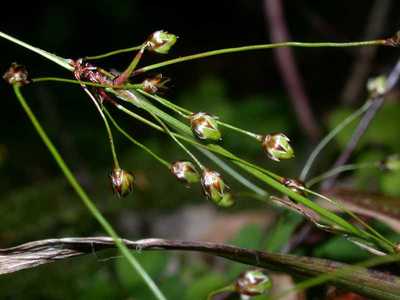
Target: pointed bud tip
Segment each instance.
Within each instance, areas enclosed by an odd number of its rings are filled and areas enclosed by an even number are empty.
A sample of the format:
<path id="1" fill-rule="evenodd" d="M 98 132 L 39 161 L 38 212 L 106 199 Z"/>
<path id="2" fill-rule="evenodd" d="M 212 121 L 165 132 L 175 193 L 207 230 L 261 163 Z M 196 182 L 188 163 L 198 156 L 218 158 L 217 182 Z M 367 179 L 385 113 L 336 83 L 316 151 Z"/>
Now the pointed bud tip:
<path id="1" fill-rule="evenodd" d="M 150 51 L 153 51 L 161 54 L 165 54 L 169 52 L 170 48 L 175 44 L 177 40 L 177 36 L 173 34 L 167 32 L 167 31 L 160 30 L 155 32 L 148 38 L 147 42 L 147 46 Z"/>
<path id="2" fill-rule="evenodd" d="M 6 72 L 3 76 L 3 79 L 9 83 L 10 85 L 17 84 L 21 86 L 29 84 L 30 82 L 27 69 L 23 66 L 16 63 L 12 63 L 8 70 Z"/>
<path id="3" fill-rule="evenodd" d="M 191 184 L 196 183 L 200 181 L 200 175 L 194 165 L 189 161 L 176 161 L 171 165 L 170 170 L 173 175 L 180 181 L 187 185 L 187 186 Z"/>
<path id="4" fill-rule="evenodd" d="M 262 142 L 262 146 L 267 155 L 270 159 L 278 162 L 281 160 L 290 159 L 294 157 L 294 152 L 292 148 L 289 144 L 290 140 L 285 134 L 281 133 L 274 133 L 272 134 L 268 134 L 263 137 Z"/>
<path id="5" fill-rule="evenodd" d="M 134 181 L 134 177 L 132 173 L 119 168 L 114 168 L 110 175 L 111 182 L 113 191 L 115 195 L 116 195 L 120 198 L 126 196 L 133 191 Z"/>
<path id="6" fill-rule="evenodd" d="M 202 140 L 219 141 L 222 139 L 221 133 L 218 128 L 217 117 L 211 115 L 205 112 L 198 112 L 191 115 L 189 120 L 190 120 L 191 129 L 196 137 Z"/>

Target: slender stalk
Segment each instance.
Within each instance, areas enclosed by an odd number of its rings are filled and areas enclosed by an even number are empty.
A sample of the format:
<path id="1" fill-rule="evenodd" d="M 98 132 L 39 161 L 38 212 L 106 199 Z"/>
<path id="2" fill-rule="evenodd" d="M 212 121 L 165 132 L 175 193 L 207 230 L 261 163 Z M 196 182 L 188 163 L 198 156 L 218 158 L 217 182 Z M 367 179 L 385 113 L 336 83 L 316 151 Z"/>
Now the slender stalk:
<path id="1" fill-rule="evenodd" d="M 351 114 L 342 121 L 322 139 L 318 145 L 314 149 L 308 158 L 301 172 L 299 179 L 305 181 L 306 178 L 312 166 L 312 165 L 316 158 L 326 145 L 341 131 L 348 125 L 365 112 L 372 105 L 373 101 L 368 101 L 357 110 Z"/>
<path id="2" fill-rule="evenodd" d="M 31 51 L 36 53 L 49 60 L 57 64 L 70 71 L 72 71 L 75 69 L 69 64 L 69 60 L 48 52 L 39 48 L 33 46 L 20 40 L 5 33 L 0 31 L 0 37 L 1 37 L 21 46 Z"/>
<path id="3" fill-rule="evenodd" d="M 110 224 L 102 215 L 93 202 L 79 183 L 69 168 L 52 142 L 49 138 L 38 120 L 25 100 L 18 85 L 14 84 L 13 87 L 16 96 L 35 129 L 53 157 L 68 181 L 84 204 L 94 217 L 100 224 L 108 235 L 111 237 L 122 254 L 127 260 L 130 265 L 135 269 L 148 286 L 153 293 L 156 299 L 161 300 L 166 300 L 165 296 L 162 293 L 157 286 L 128 249 L 122 240 L 117 234 Z"/>
<path id="4" fill-rule="evenodd" d="M 371 41 L 352 42 L 342 43 L 329 42 L 315 43 L 291 42 L 287 42 L 271 44 L 252 45 L 214 50 L 196 54 L 181 57 L 146 66 L 135 71 L 132 75 L 133 75 L 168 66 L 169 65 L 180 63 L 187 61 L 199 59 L 218 55 L 239 52 L 251 51 L 258 50 L 278 48 L 283 47 L 296 47 L 313 48 L 330 47 L 337 48 L 356 47 L 369 46 L 386 45 L 386 40 L 373 40 Z"/>
<path id="5" fill-rule="evenodd" d="M 220 121 L 217 120 L 217 123 L 222 126 L 238 132 L 248 136 L 255 139 L 259 141 L 260 137 L 260 135 L 256 134 L 251 132 L 234 126 L 224 122 Z"/>
<path id="6" fill-rule="evenodd" d="M 158 116 L 153 113 L 150 112 L 150 113 L 153 117 L 155 119 L 159 122 L 164 129 L 165 132 L 182 148 L 193 160 L 199 167 L 202 170 L 205 168 L 192 152 L 179 141 L 172 133 L 168 127 Z"/>
<path id="7" fill-rule="evenodd" d="M 146 42 L 145 44 L 142 45 L 142 46 L 129 65 L 122 74 L 121 74 L 114 79 L 114 83 L 117 87 L 118 86 L 125 84 L 129 79 L 129 78 L 133 72 L 140 60 L 147 46 Z"/>
<path id="8" fill-rule="evenodd" d="M 113 137 L 111 129 L 99 103 L 98 102 L 89 90 L 82 84 L 82 87 L 86 93 L 87 93 L 94 104 L 100 115 L 101 116 L 106 128 L 109 140 L 111 150 L 114 164 L 115 169 L 120 169 L 120 166 L 115 148 L 114 140 Z"/>
<path id="9" fill-rule="evenodd" d="M 311 187 L 317 183 L 318 183 L 332 176 L 334 176 L 344 172 L 350 171 L 367 168 L 377 168 L 380 164 L 376 162 L 374 163 L 353 164 L 351 164 L 343 165 L 323 173 L 311 179 L 306 182 L 306 186 L 310 188 Z"/>
<path id="10" fill-rule="evenodd" d="M 114 127 L 119 131 L 129 140 L 136 145 L 149 154 L 158 161 L 169 169 L 170 169 L 171 164 L 166 161 L 156 154 L 149 148 L 144 145 L 135 139 L 123 129 L 122 129 L 108 111 L 104 106 L 104 109 L 105 113 L 110 120 Z"/>
<path id="11" fill-rule="evenodd" d="M 112 56 L 119 54 L 133 51 L 138 50 L 142 48 L 142 45 L 137 46 L 128 48 L 120 49 L 108 52 L 103 54 L 92 56 L 86 56 L 85 59 L 88 60 L 94 60 L 106 58 Z"/>

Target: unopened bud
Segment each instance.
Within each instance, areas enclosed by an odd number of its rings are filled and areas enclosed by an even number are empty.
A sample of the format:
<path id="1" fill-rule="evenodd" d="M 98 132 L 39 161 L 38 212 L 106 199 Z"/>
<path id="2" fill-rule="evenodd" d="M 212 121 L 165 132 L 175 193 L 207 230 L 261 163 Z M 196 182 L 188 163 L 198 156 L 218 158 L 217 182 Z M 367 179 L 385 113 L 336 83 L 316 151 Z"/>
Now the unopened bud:
<path id="1" fill-rule="evenodd" d="M 400 170 L 400 157 L 398 154 L 394 154 L 387 157 L 387 158 L 382 161 L 381 162 L 381 166 L 383 170 L 393 171 L 397 171 Z"/>
<path id="2" fill-rule="evenodd" d="M 281 181 L 281 183 L 293 191 L 300 194 L 305 194 L 305 186 L 303 182 L 299 180 L 295 179 L 286 178 L 282 178 Z"/>
<path id="3" fill-rule="evenodd" d="M 10 84 L 26 85 L 27 84 L 31 82 L 28 78 L 28 73 L 25 67 L 16 63 L 12 63 L 10 67 L 3 76 L 3 79 L 7 81 Z"/>
<path id="4" fill-rule="evenodd" d="M 208 140 L 217 141 L 221 140 L 221 133 L 218 128 L 217 118 L 207 113 L 203 112 L 198 112 L 190 116 L 190 122 L 193 133 L 200 139 L 204 140 Z"/>
<path id="5" fill-rule="evenodd" d="M 115 168 L 110 175 L 111 182 L 113 191 L 118 197 L 124 197 L 130 193 L 132 192 L 134 183 L 134 177 L 132 173 L 119 168 Z"/>
<path id="6" fill-rule="evenodd" d="M 157 93 L 160 89 L 164 89 L 166 88 L 165 85 L 169 80 L 168 78 L 163 78 L 162 74 L 159 74 L 154 77 L 145 79 L 142 83 L 143 86 L 143 90 L 148 93 L 153 94 Z"/>
<path id="7" fill-rule="evenodd" d="M 374 97 L 379 95 L 383 95 L 386 91 L 386 88 L 387 80 L 386 76 L 382 75 L 374 78 L 370 78 L 367 83 L 367 89 L 370 95 Z"/>
<path id="8" fill-rule="evenodd" d="M 233 205 L 234 201 L 230 192 L 230 188 L 226 185 L 221 176 L 218 172 L 206 169 L 204 169 L 201 179 L 202 188 L 205 195 L 208 199 L 212 201 L 216 204 L 222 207 L 228 207 Z"/>
<path id="9" fill-rule="evenodd" d="M 285 159 L 289 159 L 294 157 L 294 152 L 292 148 L 289 143 L 289 138 L 285 134 L 281 133 L 273 133 L 275 134 L 270 134 L 263 136 L 262 141 L 262 146 L 267 155 L 271 160 L 278 161 Z"/>
<path id="10" fill-rule="evenodd" d="M 175 35 L 162 30 L 160 30 L 155 32 L 149 37 L 147 41 L 148 49 L 155 52 L 163 54 L 167 54 L 170 49 L 176 42 L 177 40 L 177 36 Z"/>
<path id="11" fill-rule="evenodd" d="M 173 175 L 180 181 L 187 185 L 199 182 L 200 178 L 200 176 L 194 165 L 189 161 L 176 161 L 171 165 L 170 169 Z"/>
<path id="12" fill-rule="evenodd" d="M 242 295 L 251 296 L 255 296 L 264 294 L 273 286 L 268 276 L 260 270 L 256 269 L 257 270 L 249 270 L 241 274 L 236 280 L 235 285 L 236 292 Z"/>

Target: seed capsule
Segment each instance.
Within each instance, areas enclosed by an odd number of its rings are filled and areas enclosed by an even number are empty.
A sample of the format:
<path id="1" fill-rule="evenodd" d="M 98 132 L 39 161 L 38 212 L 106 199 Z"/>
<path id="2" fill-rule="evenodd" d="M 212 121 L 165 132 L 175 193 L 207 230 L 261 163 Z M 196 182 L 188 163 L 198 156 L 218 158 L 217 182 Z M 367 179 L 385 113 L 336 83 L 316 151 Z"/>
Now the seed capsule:
<path id="1" fill-rule="evenodd" d="M 189 161 L 176 161 L 171 165 L 170 169 L 173 175 L 180 181 L 187 185 L 199 182 L 200 178 L 200 176 L 194 165 Z"/>
<path id="2" fill-rule="evenodd" d="M 303 182 L 299 180 L 295 179 L 286 178 L 282 178 L 281 183 L 293 191 L 300 194 L 305 194 L 305 187 Z"/>
<path id="3" fill-rule="evenodd" d="M 272 286 L 271 282 L 268 276 L 260 270 L 254 269 L 256 270 L 249 270 L 241 274 L 237 279 L 235 283 L 235 288 L 236 292 L 242 295 L 251 296 L 255 296 L 265 294 Z"/>
<path id="4" fill-rule="evenodd" d="M 199 112 L 193 114 L 190 118 L 190 122 L 193 133 L 200 139 L 204 140 L 208 140 L 217 141 L 221 140 L 221 133 L 218 128 L 217 118 L 207 113 L 203 112 Z"/>
<path id="5" fill-rule="evenodd" d="M 110 176 L 112 187 L 114 194 L 118 196 L 119 198 L 127 196 L 128 194 L 132 192 L 134 183 L 134 177 L 132 173 L 119 168 L 115 168 L 110 175 Z"/>
<path id="6" fill-rule="evenodd" d="M 202 188 L 205 195 L 208 199 L 212 201 L 219 206 L 224 207 L 229 207 L 234 204 L 234 200 L 231 195 L 229 186 L 226 185 L 221 176 L 218 172 L 206 169 L 204 169 L 201 179 Z"/>
<path id="7" fill-rule="evenodd" d="M 262 139 L 262 146 L 267 155 L 270 159 L 275 161 L 279 161 L 283 159 L 289 159 L 294 157 L 294 152 L 292 148 L 289 143 L 289 138 L 285 134 L 281 133 L 276 133 L 272 134 L 265 135 Z"/>
<path id="8" fill-rule="evenodd" d="M 14 84 L 25 85 L 27 84 L 31 82 L 28 78 L 28 74 L 27 69 L 23 66 L 16 63 L 12 63 L 10 67 L 3 76 L 3 79 L 7 81 L 10 84 Z"/>
<path id="9" fill-rule="evenodd" d="M 147 46 L 149 50 L 159 53 L 164 54 L 168 53 L 171 47 L 175 44 L 177 40 L 177 36 L 175 35 L 162 30 L 160 30 L 155 32 L 148 38 L 147 42 Z"/>

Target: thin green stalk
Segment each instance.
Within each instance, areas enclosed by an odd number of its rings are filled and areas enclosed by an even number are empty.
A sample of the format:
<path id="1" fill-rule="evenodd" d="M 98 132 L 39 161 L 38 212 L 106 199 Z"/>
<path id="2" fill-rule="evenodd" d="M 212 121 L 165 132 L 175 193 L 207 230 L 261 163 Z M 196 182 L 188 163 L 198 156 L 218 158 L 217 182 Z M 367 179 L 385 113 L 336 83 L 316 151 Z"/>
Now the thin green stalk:
<path id="1" fill-rule="evenodd" d="M 167 125 L 156 115 L 154 113 L 150 112 L 150 113 L 153 117 L 155 119 L 159 122 L 164 129 L 165 132 L 182 148 L 193 160 L 198 166 L 201 170 L 204 170 L 205 168 L 192 152 L 179 141 L 172 133 L 169 129 Z"/>
<path id="2" fill-rule="evenodd" d="M 371 41 L 352 42 L 344 43 L 325 42 L 319 43 L 286 42 L 271 44 L 252 45 L 239 47 L 219 49 L 191 55 L 181 57 L 146 66 L 135 71 L 132 75 L 133 75 L 164 67 L 170 65 L 203 58 L 224 54 L 239 52 L 269 49 L 287 47 L 298 47 L 311 48 L 332 47 L 336 48 L 355 47 L 370 46 L 385 45 L 385 40 L 373 40 Z"/>
<path id="3" fill-rule="evenodd" d="M 148 93 L 141 89 L 139 89 L 136 91 L 150 98 L 155 100 L 163 105 L 176 112 L 182 116 L 187 118 L 189 114 L 190 116 L 192 113 L 191 111 L 184 108 L 173 103 L 172 102 L 157 95 L 152 94 Z"/>
<path id="4" fill-rule="evenodd" d="M 33 46 L 20 40 L 5 33 L 0 31 L 0 37 L 1 37 L 21 46 L 44 57 L 70 71 L 72 71 L 75 69 L 70 65 L 69 61 L 71 60 L 65 59 L 54 54 L 48 52 L 39 48 Z"/>
<path id="5" fill-rule="evenodd" d="M 390 252 L 393 252 L 395 245 L 394 243 L 387 239 L 377 231 L 365 222 L 359 217 L 340 203 L 323 195 L 313 191 L 306 188 L 305 187 L 304 191 L 325 200 L 342 210 L 349 215 L 355 220 L 365 227 L 368 230 L 372 233 L 372 236 L 369 232 L 364 232 L 369 236 L 376 242 L 385 249 Z"/>
<path id="6" fill-rule="evenodd" d="M 224 122 L 220 121 L 217 120 L 217 123 L 222 126 L 238 132 L 248 136 L 257 140 L 259 140 L 260 136 L 260 135 L 253 133 L 249 131 L 245 130 L 242 129 L 229 124 Z"/>
<path id="7" fill-rule="evenodd" d="M 96 99 L 86 87 L 82 84 L 81 86 L 88 95 L 96 107 L 105 125 L 109 140 L 111 150 L 114 164 L 114 168 L 119 169 L 120 169 L 120 166 L 115 148 L 114 140 L 113 137 L 111 129 L 105 116 L 100 105 Z"/>
<path id="8" fill-rule="evenodd" d="M 119 54 L 133 51 L 138 50 L 143 46 L 141 45 L 137 46 L 128 48 L 120 49 L 108 52 L 103 54 L 92 56 L 86 56 L 85 59 L 88 60 L 94 60 L 101 59 L 115 55 Z"/>
<path id="9" fill-rule="evenodd" d="M 357 110 L 351 114 L 341 122 L 323 138 L 319 144 L 317 145 L 308 158 L 301 172 L 299 179 L 304 182 L 311 168 L 314 161 L 318 155 L 327 144 L 342 130 L 348 125 L 361 115 L 370 107 L 373 102 L 372 101 L 368 101 Z"/>
<path id="10" fill-rule="evenodd" d="M 104 108 L 105 113 L 110 120 L 114 127 L 119 131 L 129 140 L 136 145 L 149 154 L 158 161 L 169 169 L 170 169 L 171 164 L 166 161 L 156 154 L 150 149 L 135 139 L 130 135 L 123 129 L 122 129 L 111 115 L 105 107 Z"/>
<path id="11" fill-rule="evenodd" d="M 326 179 L 341 173 L 344 172 L 350 171 L 367 168 L 376 168 L 378 167 L 378 163 L 364 163 L 362 164 L 349 164 L 340 166 L 323 173 L 311 179 L 306 182 L 306 186 L 310 188 L 311 187 L 317 183 L 322 181 Z"/>
<path id="12" fill-rule="evenodd" d="M 102 215 L 90 198 L 81 186 L 69 168 L 52 142 L 49 138 L 38 120 L 25 100 L 18 85 L 14 84 L 13 87 L 16 96 L 35 129 L 53 157 L 68 181 L 84 204 L 97 221 L 98 221 L 108 235 L 112 237 L 116 245 L 122 254 L 141 277 L 151 290 L 156 298 L 159 300 L 166 300 L 165 296 L 162 293 L 157 286 L 128 249 L 107 220 Z"/>

